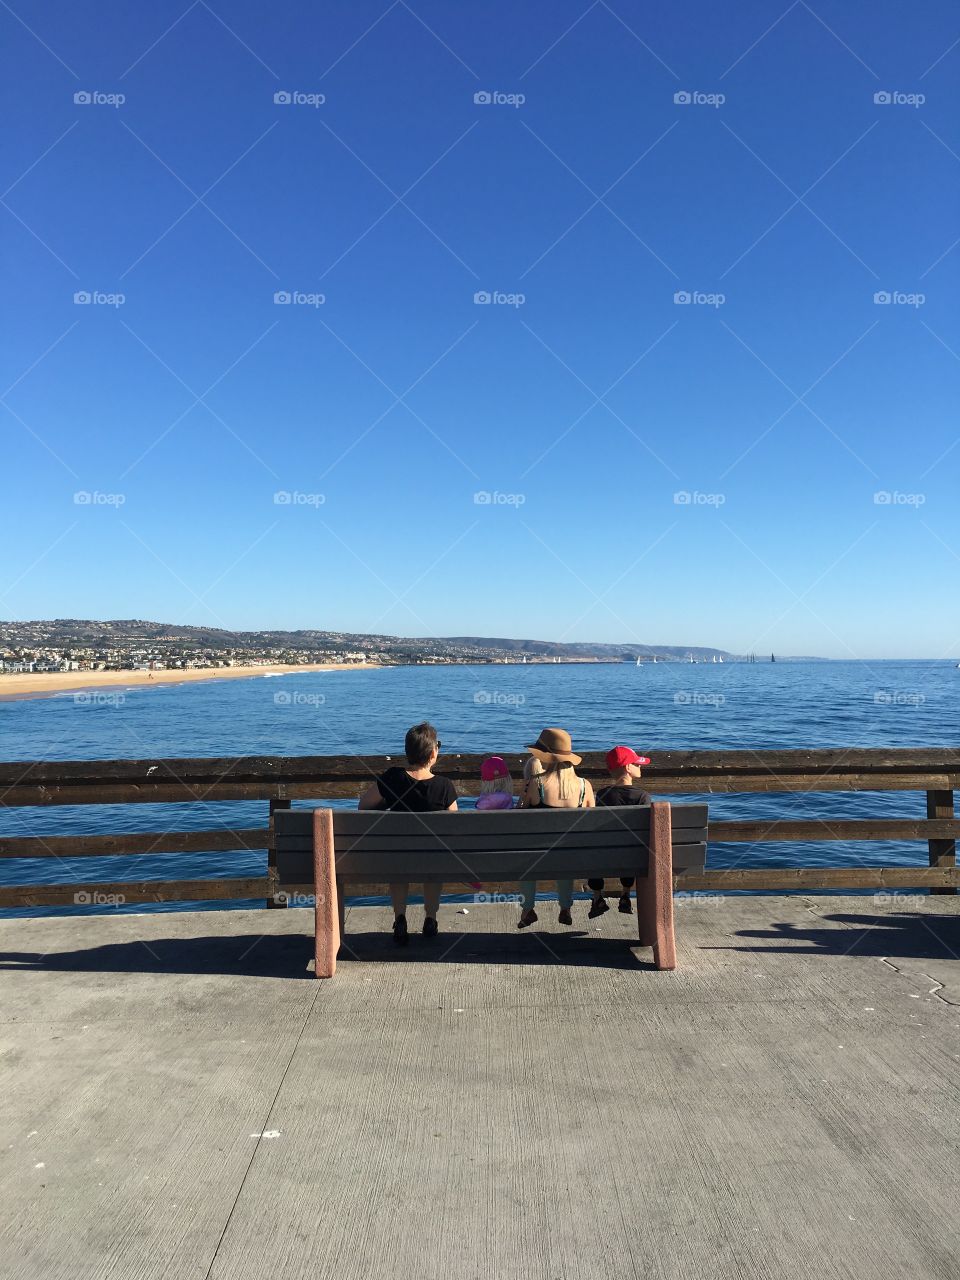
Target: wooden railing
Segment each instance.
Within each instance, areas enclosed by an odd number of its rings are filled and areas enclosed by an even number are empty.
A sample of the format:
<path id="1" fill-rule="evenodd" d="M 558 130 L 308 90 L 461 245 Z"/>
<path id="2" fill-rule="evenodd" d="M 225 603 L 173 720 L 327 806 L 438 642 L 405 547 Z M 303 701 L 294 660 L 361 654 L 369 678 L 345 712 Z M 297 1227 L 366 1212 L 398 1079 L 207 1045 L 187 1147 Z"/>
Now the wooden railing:
<path id="1" fill-rule="evenodd" d="M 0 908 L 121 900 L 125 903 L 263 899 L 268 906 L 278 906 L 273 841 L 273 814 L 298 799 L 355 799 L 374 777 L 399 758 L 340 756 L 0 763 L 0 807 L 268 800 L 271 820 L 265 828 L 67 836 L 0 836 L 0 858 L 141 856 L 266 849 L 266 875 L 250 878 L 0 886 Z M 954 894 L 960 878 L 954 854 L 960 823 L 955 817 L 953 792 L 960 784 L 960 748 L 662 752 L 644 772 L 644 786 L 656 795 L 851 792 L 924 792 L 927 819 L 773 819 L 769 821 L 710 821 L 710 843 L 926 841 L 928 865 L 708 869 L 703 875 L 676 877 L 676 888 L 695 890 L 755 890 L 911 888 Z M 453 780 L 460 795 L 476 794 L 481 756 L 444 756 L 438 769 Z M 607 778 L 601 753 L 586 754 L 579 772 L 597 783 Z M 507 762 L 518 778 L 524 758 L 507 756 Z"/>

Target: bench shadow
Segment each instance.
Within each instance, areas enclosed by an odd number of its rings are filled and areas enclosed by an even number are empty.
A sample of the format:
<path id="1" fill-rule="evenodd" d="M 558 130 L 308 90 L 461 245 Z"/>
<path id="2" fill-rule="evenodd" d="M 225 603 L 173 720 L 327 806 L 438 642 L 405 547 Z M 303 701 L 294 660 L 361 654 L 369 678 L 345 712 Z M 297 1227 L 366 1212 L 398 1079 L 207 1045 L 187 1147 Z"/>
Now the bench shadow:
<path id="1" fill-rule="evenodd" d="M 0 971 L 37 971 L 182 974 L 265 977 L 313 981 L 314 935 L 306 934 L 172 937 L 103 944 L 57 952 L 0 951 Z M 649 949 L 634 956 L 635 940 L 602 938 L 574 930 L 562 935 L 529 933 L 520 938 L 514 934 L 476 933 L 441 934 L 432 940 L 413 934 L 407 947 L 396 947 L 391 933 L 379 931 L 347 933 L 337 963 L 363 962 L 403 964 L 553 964 L 624 969 L 654 968 Z"/>
<path id="2" fill-rule="evenodd" d="M 777 923 L 766 929 L 735 931 L 736 938 L 765 940 L 761 946 L 717 946 L 709 949 L 878 957 L 896 957 L 918 959 L 960 959 L 960 914 L 904 913 L 882 915 L 839 913 L 819 917 L 824 921 L 846 926 L 845 928 L 808 926 L 787 922 Z M 782 940 L 784 946 L 770 945 Z"/>

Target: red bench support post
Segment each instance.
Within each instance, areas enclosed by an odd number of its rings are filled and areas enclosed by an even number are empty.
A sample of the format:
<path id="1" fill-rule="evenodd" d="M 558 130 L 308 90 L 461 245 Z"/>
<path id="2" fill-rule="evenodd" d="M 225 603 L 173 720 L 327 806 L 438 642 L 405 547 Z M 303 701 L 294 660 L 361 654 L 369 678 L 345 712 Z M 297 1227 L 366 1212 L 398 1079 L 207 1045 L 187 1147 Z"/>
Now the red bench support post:
<path id="1" fill-rule="evenodd" d="M 315 977 L 320 978 L 334 977 L 341 936 L 341 925 L 338 888 L 335 869 L 333 811 L 329 809 L 317 809 L 314 814 L 315 906 Z"/>
<path id="2" fill-rule="evenodd" d="M 655 967 L 661 970 L 672 970 L 676 968 L 673 904 L 672 832 L 671 809 L 669 802 L 654 802 L 651 807 L 648 874 L 646 880 L 638 879 L 638 915 L 640 944 L 653 946 Z"/>

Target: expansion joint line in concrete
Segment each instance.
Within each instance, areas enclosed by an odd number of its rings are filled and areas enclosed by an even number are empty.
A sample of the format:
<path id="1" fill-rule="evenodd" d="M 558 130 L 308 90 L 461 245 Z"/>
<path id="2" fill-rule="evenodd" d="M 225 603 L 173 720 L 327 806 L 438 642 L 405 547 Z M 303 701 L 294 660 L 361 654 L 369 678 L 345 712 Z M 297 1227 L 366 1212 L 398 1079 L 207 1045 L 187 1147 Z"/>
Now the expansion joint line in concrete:
<path id="1" fill-rule="evenodd" d="M 320 994 L 319 983 L 308 1008 L 273 1097 L 268 1107 L 249 1161 L 245 1169 L 233 1203 L 222 1230 L 205 1276 L 205 1280 L 209 1280 L 218 1255 L 228 1230 L 247 1179 L 260 1147 L 271 1116 L 291 1065 Z"/>

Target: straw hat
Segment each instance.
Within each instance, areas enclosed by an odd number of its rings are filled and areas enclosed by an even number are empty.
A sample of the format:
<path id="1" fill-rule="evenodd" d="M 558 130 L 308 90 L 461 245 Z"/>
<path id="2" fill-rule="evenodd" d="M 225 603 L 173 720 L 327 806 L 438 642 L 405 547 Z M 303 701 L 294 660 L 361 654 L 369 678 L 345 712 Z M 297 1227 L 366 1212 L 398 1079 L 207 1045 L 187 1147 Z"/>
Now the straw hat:
<path id="1" fill-rule="evenodd" d="M 543 762 L 548 763 L 555 763 L 566 762 L 577 766 L 583 758 L 572 751 L 572 741 L 569 733 L 561 728 L 552 727 L 542 730 L 536 743 L 527 745 L 527 749 Z"/>

